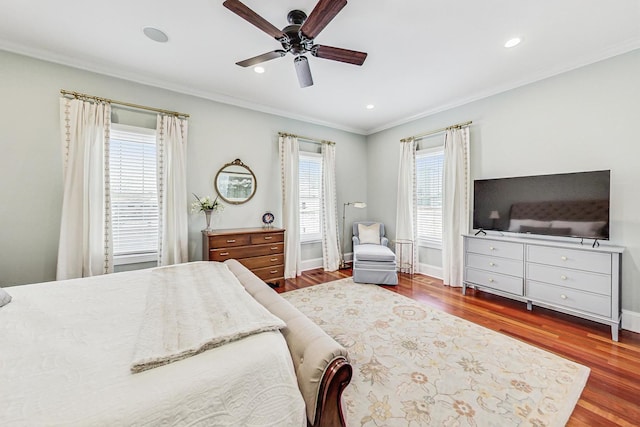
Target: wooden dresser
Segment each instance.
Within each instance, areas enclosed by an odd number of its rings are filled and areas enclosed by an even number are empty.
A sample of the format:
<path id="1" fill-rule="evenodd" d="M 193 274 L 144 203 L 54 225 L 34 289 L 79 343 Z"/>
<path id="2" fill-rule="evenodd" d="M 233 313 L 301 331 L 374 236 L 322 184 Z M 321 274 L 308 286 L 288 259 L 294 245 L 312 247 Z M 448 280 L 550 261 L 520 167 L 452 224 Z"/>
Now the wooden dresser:
<path id="1" fill-rule="evenodd" d="M 236 259 L 264 281 L 279 286 L 284 284 L 284 229 L 270 228 L 239 228 L 237 229 L 229 229 L 209 231 L 203 231 L 203 260 L 223 262 L 228 259 Z"/>

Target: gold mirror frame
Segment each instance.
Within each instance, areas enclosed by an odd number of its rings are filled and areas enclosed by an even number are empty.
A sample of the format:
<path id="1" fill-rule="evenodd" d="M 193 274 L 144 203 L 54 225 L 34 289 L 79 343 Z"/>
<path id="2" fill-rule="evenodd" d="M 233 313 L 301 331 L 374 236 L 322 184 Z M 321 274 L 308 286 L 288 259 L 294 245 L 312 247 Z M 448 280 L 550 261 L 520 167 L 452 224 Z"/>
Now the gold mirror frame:
<path id="1" fill-rule="evenodd" d="M 225 164 L 217 173 L 214 180 L 214 187 L 222 200 L 227 203 L 236 205 L 246 203 L 255 195 L 257 188 L 257 180 L 252 170 L 239 159 L 235 159 L 233 162 Z"/>

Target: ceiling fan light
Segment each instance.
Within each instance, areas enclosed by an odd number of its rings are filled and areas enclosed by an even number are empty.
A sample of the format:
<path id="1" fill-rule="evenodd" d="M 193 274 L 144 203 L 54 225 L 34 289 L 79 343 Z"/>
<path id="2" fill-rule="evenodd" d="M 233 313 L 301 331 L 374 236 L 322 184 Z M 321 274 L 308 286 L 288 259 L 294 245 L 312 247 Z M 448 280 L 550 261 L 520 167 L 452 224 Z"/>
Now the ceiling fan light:
<path id="1" fill-rule="evenodd" d="M 304 56 L 299 56 L 294 59 L 294 64 L 296 71 L 300 87 L 307 87 L 313 85 L 313 81 L 308 63 L 308 59 Z"/>
<path id="2" fill-rule="evenodd" d="M 254 72 L 259 73 L 257 74 L 261 74 L 265 72 L 265 71 L 264 67 L 260 66 L 256 66 L 255 68 L 254 66 Z"/>

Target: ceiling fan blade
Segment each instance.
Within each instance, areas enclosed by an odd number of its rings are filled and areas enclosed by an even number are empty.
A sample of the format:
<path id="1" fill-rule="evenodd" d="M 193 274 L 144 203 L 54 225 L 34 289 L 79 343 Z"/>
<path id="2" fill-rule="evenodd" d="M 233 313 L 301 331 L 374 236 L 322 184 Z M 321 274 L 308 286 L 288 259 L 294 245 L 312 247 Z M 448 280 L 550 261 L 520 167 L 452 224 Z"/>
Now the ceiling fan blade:
<path id="1" fill-rule="evenodd" d="M 255 26 L 278 40 L 288 38 L 284 32 L 274 26 L 251 9 L 238 0 L 224 0 L 223 6 Z"/>
<path id="2" fill-rule="evenodd" d="M 325 27 L 340 11 L 347 3 L 347 0 L 319 0 L 311 13 L 305 21 L 299 31 L 308 39 L 314 39 Z"/>
<path id="3" fill-rule="evenodd" d="M 327 59 L 358 65 L 362 65 L 367 57 L 367 53 L 328 46 L 320 45 L 314 45 L 311 51 L 313 55 L 319 58 Z"/>
<path id="4" fill-rule="evenodd" d="M 274 51 L 265 53 L 236 63 L 238 65 L 244 67 L 250 67 L 258 64 L 264 62 L 274 59 L 279 58 L 286 55 L 286 51 L 282 50 L 276 50 Z"/>
<path id="5" fill-rule="evenodd" d="M 313 85 L 313 81 L 309 66 L 308 59 L 304 56 L 299 56 L 294 59 L 294 64 L 296 71 L 299 83 L 301 88 L 307 87 Z"/>

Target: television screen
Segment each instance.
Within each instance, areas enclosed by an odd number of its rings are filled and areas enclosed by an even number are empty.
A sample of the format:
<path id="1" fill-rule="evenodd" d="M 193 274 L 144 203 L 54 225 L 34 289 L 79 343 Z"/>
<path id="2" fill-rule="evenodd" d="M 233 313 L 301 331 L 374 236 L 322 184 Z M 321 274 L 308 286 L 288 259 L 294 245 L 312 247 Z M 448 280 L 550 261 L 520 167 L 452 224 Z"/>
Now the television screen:
<path id="1" fill-rule="evenodd" d="M 474 181 L 473 229 L 496 230 L 517 233 L 601 239 L 609 239 L 609 231 L 610 170 L 572 173 L 478 180 Z"/>

